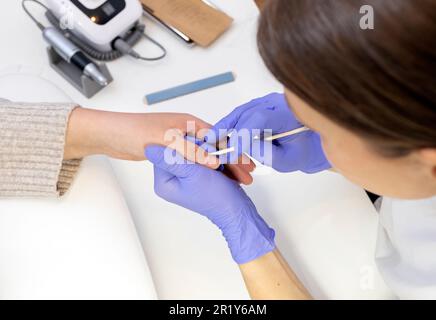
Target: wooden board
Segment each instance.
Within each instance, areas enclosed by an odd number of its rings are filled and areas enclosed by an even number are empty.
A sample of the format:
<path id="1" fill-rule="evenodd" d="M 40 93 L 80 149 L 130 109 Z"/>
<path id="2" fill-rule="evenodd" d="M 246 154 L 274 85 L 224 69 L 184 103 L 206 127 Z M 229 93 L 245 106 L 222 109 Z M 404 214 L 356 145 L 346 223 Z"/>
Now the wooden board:
<path id="1" fill-rule="evenodd" d="M 161 20 L 171 26 L 179 30 L 188 36 L 195 42 L 201 46 L 206 47 L 211 44 L 231 26 L 233 19 L 223 12 L 213 8 L 200 0 L 141 0 L 145 9 L 153 14 Z"/>

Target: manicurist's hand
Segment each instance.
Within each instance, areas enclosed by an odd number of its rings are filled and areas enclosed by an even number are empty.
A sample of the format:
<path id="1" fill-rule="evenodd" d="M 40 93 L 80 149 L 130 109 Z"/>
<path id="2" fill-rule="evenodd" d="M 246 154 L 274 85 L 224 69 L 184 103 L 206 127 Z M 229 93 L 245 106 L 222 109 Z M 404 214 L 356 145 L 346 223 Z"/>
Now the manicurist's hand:
<path id="1" fill-rule="evenodd" d="M 118 159 L 139 161 L 146 160 L 144 153 L 144 148 L 152 144 L 170 146 L 178 151 L 191 161 L 199 163 L 213 169 L 217 168 L 219 164 L 216 157 L 210 156 L 201 148 L 194 143 L 185 139 L 188 134 L 194 136 L 203 130 L 209 129 L 210 125 L 202 120 L 188 114 L 174 113 L 123 113 L 109 112 L 80 108 L 76 108 L 70 116 L 66 138 L 64 157 L 66 159 L 82 158 L 89 155 L 102 154 Z M 227 166 L 227 170 L 234 178 L 242 183 L 247 184 L 252 182 L 251 172 L 254 168 L 254 163 Z"/>
<path id="2" fill-rule="evenodd" d="M 236 181 L 227 177 L 219 171 L 210 169 L 197 164 L 189 163 L 179 154 L 168 148 L 160 146 L 148 146 L 145 152 L 147 157 L 154 165 L 155 180 L 154 185 L 156 194 L 168 201 L 196 212 L 207 218 L 220 229 L 227 242 L 234 260 L 240 265 L 254 260 L 274 250 L 274 231 L 269 227 L 258 213 L 253 203 Z"/>
<path id="3" fill-rule="evenodd" d="M 238 264 L 250 295 L 254 299 L 309 299 L 310 295 L 281 255 L 274 243 L 275 232 L 266 223 L 258 213 L 254 205 L 238 183 L 216 170 L 212 170 L 200 165 L 187 163 L 181 155 L 174 153 L 172 149 L 159 146 L 148 146 L 146 150 L 146 156 L 154 165 L 155 183 L 155 191 L 159 196 L 168 201 L 196 212 L 207 218 L 219 228 L 227 242 L 233 258 Z"/>
<path id="4" fill-rule="evenodd" d="M 237 108 L 217 123 L 207 135 L 208 143 L 214 143 L 224 138 L 230 130 L 236 130 L 235 133 L 244 131 L 249 131 L 251 143 L 241 143 L 240 139 L 238 140 L 236 135 L 231 136 L 228 143 L 228 147 L 234 147 L 236 151 L 231 154 L 230 159 L 231 163 L 235 163 L 238 156 L 243 153 L 247 153 L 263 163 L 272 167 L 278 171 L 283 172 L 290 172 L 299 170 L 308 173 L 312 173 L 324 170 L 331 167 L 324 155 L 321 145 L 320 138 L 317 133 L 310 131 L 303 132 L 296 135 L 283 138 L 270 142 L 265 142 L 257 140 L 252 140 L 254 136 L 260 134 L 257 131 L 271 130 L 273 135 L 286 132 L 303 126 L 295 117 L 288 105 L 284 94 L 273 93 L 264 97 L 253 100 Z M 271 157 L 265 156 L 259 157 L 260 153 L 253 152 L 256 148 L 262 152 L 268 148 L 271 150 Z"/>

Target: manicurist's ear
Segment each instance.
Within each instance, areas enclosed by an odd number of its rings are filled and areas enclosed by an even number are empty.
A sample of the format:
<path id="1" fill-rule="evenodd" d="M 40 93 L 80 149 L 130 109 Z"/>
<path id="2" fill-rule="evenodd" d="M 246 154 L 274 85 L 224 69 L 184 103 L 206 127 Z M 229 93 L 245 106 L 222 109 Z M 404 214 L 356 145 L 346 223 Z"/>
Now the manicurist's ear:
<path id="1" fill-rule="evenodd" d="M 421 160 L 424 164 L 428 166 L 428 167 L 431 171 L 434 177 L 436 178 L 436 148 L 427 148 L 419 151 L 419 156 Z"/>

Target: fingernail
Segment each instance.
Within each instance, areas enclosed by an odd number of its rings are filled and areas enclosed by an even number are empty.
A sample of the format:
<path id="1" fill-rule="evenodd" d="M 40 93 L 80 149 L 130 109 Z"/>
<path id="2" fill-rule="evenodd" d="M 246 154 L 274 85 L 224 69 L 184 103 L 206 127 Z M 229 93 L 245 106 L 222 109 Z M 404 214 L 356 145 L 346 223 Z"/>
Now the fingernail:
<path id="1" fill-rule="evenodd" d="M 211 166 L 215 169 L 219 167 L 220 165 L 220 164 L 217 158 L 215 157 L 208 157 L 207 160 L 207 164 Z"/>

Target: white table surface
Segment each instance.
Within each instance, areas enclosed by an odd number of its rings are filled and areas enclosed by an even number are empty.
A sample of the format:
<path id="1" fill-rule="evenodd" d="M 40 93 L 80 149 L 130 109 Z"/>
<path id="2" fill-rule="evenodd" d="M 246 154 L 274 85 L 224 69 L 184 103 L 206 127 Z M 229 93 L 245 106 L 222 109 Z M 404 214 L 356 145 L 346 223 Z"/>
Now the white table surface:
<path id="1" fill-rule="evenodd" d="M 168 47 L 169 55 L 165 60 L 153 63 L 141 62 L 126 58 L 110 63 L 109 67 L 115 79 L 114 83 L 90 100 L 86 99 L 47 66 L 46 47 L 39 31 L 24 14 L 18 0 L 3 0 L 0 12 L 0 37 L 2 44 L 0 59 L 2 65 L 24 65 L 41 70 L 45 78 L 54 82 L 74 100 L 84 106 L 104 110 L 128 112 L 188 112 L 213 123 L 237 106 L 253 98 L 282 89 L 265 68 L 256 49 L 255 34 L 258 12 L 252 0 L 214 0 L 216 4 L 235 19 L 232 29 L 207 50 L 197 47 L 189 48 L 161 27 L 146 19 L 147 32 Z M 247 190 L 266 219 L 277 231 L 277 243 L 288 260 L 316 298 L 374 298 L 387 297 L 389 292 L 378 275 L 373 260 L 377 222 L 377 213 L 363 191 L 338 175 L 328 172 L 310 176 L 297 173 L 279 175 L 265 168 L 256 173 L 256 181 Z M 152 166 L 148 163 L 135 163 L 113 160 L 111 162 L 133 217 L 160 298 L 192 299 L 232 299 L 249 298 L 238 269 L 232 260 L 218 230 L 203 218 L 193 213 L 165 202 L 154 195 Z M 143 99 L 144 94 L 227 71 L 233 71 L 237 78 L 234 83 L 151 106 L 144 106 Z M 142 41 L 136 48 L 141 54 L 153 53 L 155 48 Z"/>

